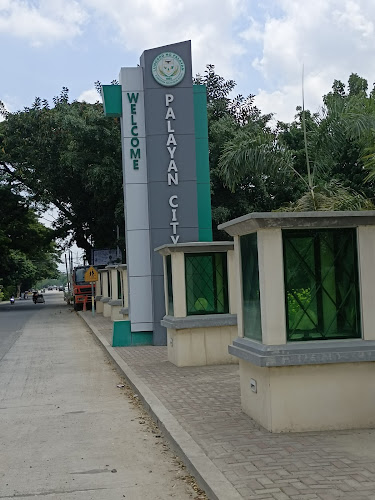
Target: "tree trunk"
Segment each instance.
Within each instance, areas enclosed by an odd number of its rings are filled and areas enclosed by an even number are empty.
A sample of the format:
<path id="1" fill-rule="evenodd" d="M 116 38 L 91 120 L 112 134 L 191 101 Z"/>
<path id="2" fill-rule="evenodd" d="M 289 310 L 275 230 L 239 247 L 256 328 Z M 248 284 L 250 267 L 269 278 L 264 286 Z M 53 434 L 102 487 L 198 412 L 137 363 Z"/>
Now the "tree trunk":
<path id="1" fill-rule="evenodd" d="M 86 255 L 85 257 L 89 264 L 90 266 L 91 264 L 91 254 L 92 246 L 88 241 L 83 234 L 83 233 L 78 234 L 77 232 L 75 235 L 75 240 L 78 247 L 83 249 L 84 250 Z"/>

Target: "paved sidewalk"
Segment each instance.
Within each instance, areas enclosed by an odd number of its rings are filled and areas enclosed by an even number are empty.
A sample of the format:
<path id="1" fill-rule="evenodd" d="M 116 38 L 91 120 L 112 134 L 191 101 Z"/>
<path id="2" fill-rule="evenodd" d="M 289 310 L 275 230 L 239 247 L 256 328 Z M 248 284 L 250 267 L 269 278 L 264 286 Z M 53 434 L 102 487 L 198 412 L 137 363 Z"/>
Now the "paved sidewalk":
<path id="1" fill-rule="evenodd" d="M 110 320 L 99 315 L 94 316 L 89 312 L 79 313 L 102 343 L 161 426 L 211 499 L 229 500 L 242 498 L 248 500 L 375 500 L 375 429 L 364 430 L 277 434 L 269 433 L 241 411 L 238 365 L 178 368 L 167 361 L 167 347 L 111 347 L 112 325 Z"/>

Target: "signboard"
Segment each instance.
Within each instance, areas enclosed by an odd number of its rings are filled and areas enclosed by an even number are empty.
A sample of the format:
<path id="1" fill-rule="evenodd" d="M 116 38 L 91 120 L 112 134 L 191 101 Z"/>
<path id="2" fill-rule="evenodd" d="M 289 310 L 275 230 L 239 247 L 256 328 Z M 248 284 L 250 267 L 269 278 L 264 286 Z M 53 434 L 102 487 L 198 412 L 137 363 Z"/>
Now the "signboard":
<path id="1" fill-rule="evenodd" d="M 144 51 L 137 67 L 122 68 L 120 73 L 121 99 L 116 85 L 103 86 L 103 97 L 108 116 L 122 117 L 121 124 L 123 164 L 126 244 L 126 257 L 128 288 L 129 318 L 131 323 L 131 332 L 147 333 L 153 332 L 153 345 L 166 345 L 166 329 L 159 324 L 165 313 L 163 263 L 162 257 L 153 250 L 164 244 L 175 244 L 196 241 L 212 241 L 207 119 L 207 104 L 205 87 L 192 85 L 191 47 L 190 40 Z"/>
<path id="2" fill-rule="evenodd" d="M 94 266 L 105 266 L 117 263 L 122 263 L 122 252 L 118 249 L 92 249 L 92 256 L 91 261 Z"/>
<path id="3" fill-rule="evenodd" d="M 95 268 L 91 266 L 85 273 L 84 278 L 86 282 L 91 282 L 98 281 L 98 273 Z"/>

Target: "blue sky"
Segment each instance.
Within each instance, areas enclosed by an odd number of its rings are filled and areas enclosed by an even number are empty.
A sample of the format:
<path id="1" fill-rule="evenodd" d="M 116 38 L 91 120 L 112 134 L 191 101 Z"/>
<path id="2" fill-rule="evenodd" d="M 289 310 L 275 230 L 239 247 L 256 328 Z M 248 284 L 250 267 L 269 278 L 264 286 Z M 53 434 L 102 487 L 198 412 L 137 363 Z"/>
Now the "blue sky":
<path id="1" fill-rule="evenodd" d="M 237 92 L 244 94 L 252 93 L 257 95 L 256 102 L 263 112 L 274 112 L 279 120 L 293 120 L 295 107 L 301 103 L 301 82 L 302 64 L 305 68 L 306 105 L 315 112 L 321 104 L 321 96 L 329 90 L 335 77 L 346 82 L 350 72 L 356 72 L 369 79 L 371 85 L 375 79 L 374 44 L 375 1 L 371 0 L 176 0 L 26 0 L 0 0 L 0 33 L 1 59 L 0 98 L 11 112 L 30 105 L 36 95 L 50 100 L 66 85 L 70 90 L 70 98 L 91 101 L 97 98 L 93 85 L 96 80 L 106 83 L 117 77 L 121 66 L 135 66 L 144 49 L 188 39 L 192 40 L 194 73 L 203 72 L 207 63 L 215 64 L 218 73 L 237 82 Z"/>

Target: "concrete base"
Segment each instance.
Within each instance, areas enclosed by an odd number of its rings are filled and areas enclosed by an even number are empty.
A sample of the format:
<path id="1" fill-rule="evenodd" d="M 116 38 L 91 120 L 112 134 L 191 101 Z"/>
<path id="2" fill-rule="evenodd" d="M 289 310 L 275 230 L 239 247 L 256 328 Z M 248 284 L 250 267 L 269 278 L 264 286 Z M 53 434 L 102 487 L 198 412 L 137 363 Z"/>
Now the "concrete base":
<path id="1" fill-rule="evenodd" d="M 102 314 L 104 309 L 104 304 L 99 300 L 97 300 L 96 303 L 96 312 L 100 314 Z"/>
<path id="2" fill-rule="evenodd" d="M 238 363 L 238 359 L 228 353 L 228 345 L 232 343 L 237 336 L 237 326 L 227 326 L 217 327 L 196 328 L 176 330 L 168 327 L 167 332 L 168 360 L 172 363 L 179 367 L 188 366 L 197 366 Z"/>
<path id="3" fill-rule="evenodd" d="M 121 320 L 123 320 L 124 319 L 122 314 L 120 312 L 121 306 L 111 306 L 111 316 L 110 316 L 112 321 Z"/>
<path id="4" fill-rule="evenodd" d="M 131 325 L 130 321 L 120 320 L 122 321 L 113 321 L 113 329 L 112 346 L 115 347 L 135 346 L 146 345 L 152 345 L 152 332 L 131 332 Z"/>
<path id="5" fill-rule="evenodd" d="M 110 318 L 111 316 L 111 311 L 112 307 L 110 306 L 108 302 L 104 302 L 103 305 L 103 316 L 106 317 Z"/>
<path id="6" fill-rule="evenodd" d="M 241 401 L 243 411 L 268 430 L 272 432 L 292 432 L 363 428 L 375 428 L 375 362 L 338 363 L 296 366 L 261 367 L 240 359 L 240 373 Z"/>

